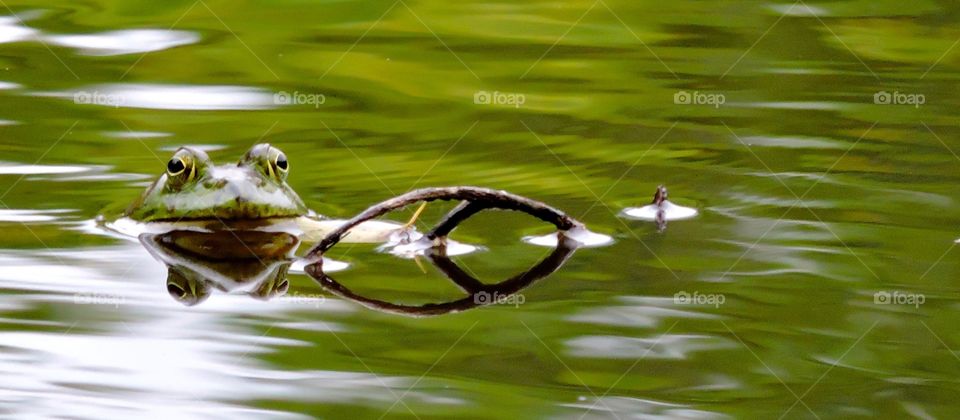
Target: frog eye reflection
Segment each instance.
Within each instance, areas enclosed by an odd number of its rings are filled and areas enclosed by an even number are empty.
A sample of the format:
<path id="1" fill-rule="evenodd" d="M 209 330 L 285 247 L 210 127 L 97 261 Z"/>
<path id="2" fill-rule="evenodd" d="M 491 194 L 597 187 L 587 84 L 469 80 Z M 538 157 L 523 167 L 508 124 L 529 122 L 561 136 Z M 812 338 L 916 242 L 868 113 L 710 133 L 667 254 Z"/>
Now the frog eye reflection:
<path id="1" fill-rule="evenodd" d="M 284 153 L 280 152 L 276 156 L 274 164 L 281 172 L 285 172 L 288 170 L 289 166 L 287 159 Z"/>
<path id="2" fill-rule="evenodd" d="M 185 163 L 182 159 L 178 157 L 173 157 L 167 164 L 167 170 L 170 175 L 175 176 L 180 174 L 185 171 L 186 167 Z"/>
<path id="3" fill-rule="evenodd" d="M 172 296 L 176 298 L 181 299 L 186 295 L 186 291 L 178 285 L 170 282 L 167 286 L 168 293 Z"/>

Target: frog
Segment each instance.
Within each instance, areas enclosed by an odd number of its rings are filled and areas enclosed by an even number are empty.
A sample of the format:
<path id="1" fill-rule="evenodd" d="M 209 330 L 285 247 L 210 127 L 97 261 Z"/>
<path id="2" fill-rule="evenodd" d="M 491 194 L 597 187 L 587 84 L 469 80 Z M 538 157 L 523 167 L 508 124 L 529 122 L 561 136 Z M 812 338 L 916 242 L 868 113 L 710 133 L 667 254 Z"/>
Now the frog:
<path id="1" fill-rule="evenodd" d="M 159 233 L 181 231 L 216 233 L 227 231 L 236 239 L 235 247 L 220 241 L 211 246 L 209 241 L 195 238 L 184 242 L 187 251 L 214 258 L 241 258 L 252 252 L 255 257 L 271 256 L 277 249 L 268 242 L 259 242 L 263 237 L 249 232 L 283 232 L 292 234 L 302 241 L 316 241 L 341 225 L 343 221 L 322 216 L 309 209 L 287 180 L 292 168 L 286 153 L 268 143 L 259 143 L 247 150 L 237 162 L 218 165 L 201 149 L 187 146 L 179 147 L 165 164 L 165 170 L 113 222 L 104 222 L 103 226 L 114 233 L 134 238 L 144 233 Z M 416 229 L 410 224 L 373 220 L 353 228 L 344 242 L 365 243 L 386 243 L 402 232 L 408 235 Z"/>
<path id="2" fill-rule="evenodd" d="M 216 220 L 226 221 L 259 220 L 277 218 L 295 218 L 308 215 L 309 211 L 300 197 L 286 182 L 290 165 L 285 153 L 267 143 L 255 145 L 246 152 L 236 164 L 215 165 L 204 151 L 189 147 L 179 147 L 166 164 L 166 172 L 160 175 L 125 211 L 123 215 L 142 222 Z"/>

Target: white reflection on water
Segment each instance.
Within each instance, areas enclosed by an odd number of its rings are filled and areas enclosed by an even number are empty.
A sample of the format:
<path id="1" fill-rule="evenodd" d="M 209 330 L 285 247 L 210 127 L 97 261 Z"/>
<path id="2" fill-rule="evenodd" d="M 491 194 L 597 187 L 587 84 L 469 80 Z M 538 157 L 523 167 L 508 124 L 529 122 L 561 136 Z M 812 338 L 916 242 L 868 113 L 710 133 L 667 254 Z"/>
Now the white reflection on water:
<path id="1" fill-rule="evenodd" d="M 693 409 L 686 405 L 667 403 L 658 401 L 616 396 L 605 396 L 598 398 L 586 399 L 575 404 L 567 404 L 566 406 L 576 408 L 578 413 L 585 409 L 590 411 L 583 415 L 577 417 L 581 419 L 589 419 L 600 418 L 607 419 L 613 416 L 622 416 L 625 412 L 633 415 L 626 418 L 661 419 L 725 419 L 730 417 L 717 413 Z"/>
<path id="2" fill-rule="evenodd" d="M 0 175 L 19 174 L 25 175 L 46 174 L 71 174 L 91 171 L 97 168 L 93 166 L 67 165 L 51 165 L 19 164 L 11 162 L 0 162 Z"/>
<path id="3" fill-rule="evenodd" d="M 800 110 L 840 111 L 851 106 L 848 104 L 837 102 L 812 101 L 802 102 L 788 102 L 783 101 L 779 102 L 759 102 L 737 103 L 730 103 L 726 106 L 733 106 L 750 108 L 773 109 Z"/>
<path id="4" fill-rule="evenodd" d="M 77 104 L 98 106 L 175 110 L 240 110 L 269 109 L 277 107 L 272 93 L 260 89 L 238 86 L 203 86 L 160 84 L 106 84 L 89 86 L 66 92 L 35 92 L 30 95 L 56 97 L 70 100 Z"/>
<path id="5" fill-rule="evenodd" d="M 106 131 L 102 134 L 108 137 L 119 138 L 128 139 L 126 138 L 134 139 L 157 138 L 168 137 L 172 135 L 172 133 L 160 132 L 136 131 Z"/>
<path id="6" fill-rule="evenodd" d="M 138 30 L 123 30 L 81 35 L 52 35 L 45 38 L 49 43 L 67 47 L 77 48 L 81 54 L 96 56 L 104 56 L 151 52 L 194 43 L 200 40 L 200 36 L 193 32 L 174 30 L 140 29 Z"/>
<path id="7" fill-rule="evenodd" d="M 66 210 L 62 209 L 50 210 L 20 209 L 0 209 L 0 222 L 51 222 L 59 219 L 58 214 L 70 213 L 73 210 Z"/>
<path id="8" fill-rule="evenodd" d="M 756 146 L 777 147 L 801 149 L 845 149 L 849 146 L 841 141 L 834 139 L 815 137 L 791 136 L 741 136 L 743 142 L 750 146 Z"/>
<path id="9" fill-rule="evenodd" d="M 110 172 L 111 167 L 104 165 L 53 165 L 23 164 L 12 162 L 0 162 L 0 175 L 16 175 L 29 176 L 24 179 L 32 182 L 38 180 L 64 182 L 115 180 L 119 181 L 144 179 L 153 177 L 141 174 L 114 172 Z"/>
<path id="10" fill-rule="evenodd" d="M 31 16 L 0 16 L 0 43 L 5 43 L 33 41 L 65 47 L 77 49 L 79 54 L 98 56 L 107 56 L 160 51 L 178 46 L 196 43 L 200 40 L 199 34 L 190 31 L 161 29 L 139 29 L 111 31 L 89 34 L 46 34 L 39 30 L 26 26 L 24 21 L 40 14 L 34 12 Z"/>
<path id="11" fill-rule="evenodd" d="M 570 339 L 566 343 L 569 348 L 569 354 L 579 357 L 591 358 L 652 359 L 687 359 L 688 353 L 738 348 L 737 344 L 727 339 L 715 336 L 684 334 L 671 334 L 643 338 L 635 337 L 608 335 L 586 335 Z"/>
<path id="12" fill-rule="evenodd" d="M 0 406 L 23 416 L 51 416 L 65 413 L 84 418 L 126 418 L 145 411 L 164 418 L 291 418 L 291 413 L 249 408 L 251 400 L 271 400 L 375 403 L 389 405 L 397 398 L 386 388 L 405 389 L 415 378 L 352 372 L 301 369 L 294 372 L 275 368 L 257 357 L 284 347 L 314 345 L 308 342 L 262 333 L 266 329 L 339 332 L 347 329 L 337 322 L 319 319 L 336 314 L 342 315 L 358 310 L 353 304 L 330 299 L 308 307 L 293 300 L 258 301 L 245 296 L 219 294 L 202 305 L 186 309 L 169 297 L 164 289 L 165 268 L 134 243 L 75 251 L 0 251 L 0 324 L 4 325 L 0 335 Z M 19 320 L 23 311 L 33 311 L 53 307 L 64 321 L 40 323 Z M 410 395 L 414 400 L 437 402 L 437 397 L 413 390 Z M 297 311 L 310 311 L 310 317 L 295 317 Z M 461 403 L 444 398 L 443 403 Z"/>
<path id="13" fill-rule="evenodd" d="M 570 321 L 593 324 L 645 328 L 651 328 L 659 326 L 666 319 L 720 319 L 715 315 L 683 309 L 675 303 L 672 297 L 625 296 L 618 299 L 622 304 L 587 309 L 569 317 Z M 687 306 L 692 309 L 696 307 Z"/>
<path id="14" fill-rule="evenodd" d="M 38 30 L 24 26 L 19 18 L 14 16 L 2 16 L 0 19 L 0 43 L 7 43 L 38 39 L 40 33 Z"/>
<path id="15" fill-rule="evenodd" d="M 832 15 L 827 10 L 821 7 L 811 6 L 804 4 L 793 3 L 793 4 L 784 3 L 782 4 L 776 4 L 768 5 L 767 7 L 775 12 L 782 15 L 808 17 L 815 16 L 820 17 Z"/>

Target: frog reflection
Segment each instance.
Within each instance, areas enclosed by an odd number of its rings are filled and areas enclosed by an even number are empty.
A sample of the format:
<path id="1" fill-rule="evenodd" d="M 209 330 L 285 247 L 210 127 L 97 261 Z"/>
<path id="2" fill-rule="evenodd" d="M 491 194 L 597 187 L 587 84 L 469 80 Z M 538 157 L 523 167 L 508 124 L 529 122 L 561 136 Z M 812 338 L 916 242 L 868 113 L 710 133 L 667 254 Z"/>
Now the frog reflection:
<path id="1" fill-rule="evenodd" d="M 153 256 L 167 266 L 168 272 L 166 287 L 172 298 L 185 305 L 192 306 L 205 301 L 214 289 L 224 292 L 239 292 L 246 293 L 255 298 L 266 300 L 285 293 L 289 287 L 287 276 L 295 252 L 300 242 L 296 236 L 285 232 L 250 231 L 219 231 L 215 232 L 173 231 L 161 233 L 144 233 L 139 236 L 140 241 Z"/>

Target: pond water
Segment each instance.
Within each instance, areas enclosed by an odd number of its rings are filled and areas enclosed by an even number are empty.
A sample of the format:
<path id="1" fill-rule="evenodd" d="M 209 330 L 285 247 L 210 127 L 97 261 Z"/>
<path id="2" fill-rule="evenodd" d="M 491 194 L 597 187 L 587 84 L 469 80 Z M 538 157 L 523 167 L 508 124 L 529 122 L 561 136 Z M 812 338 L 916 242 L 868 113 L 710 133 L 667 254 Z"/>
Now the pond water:
<path id="1" fill-rule="evenodd" d="M 144 410 L 165 417 L 556 418 L 955 418 L 960 372 L 957 292 L 960 178 L 957 73 L 960 68 L 960 6 L 943 2 L 846 1 L 838 2 L 461 1 L 72 1 L 6 1 L 0 30 L 0 413 L 14 417 L 128 418 Z M 181 144 L 201 147 L 217 162 L 233 161 L 257 142 L 271 142 L 290 156 L 289 184 L 320 214 L 344 219 L 383 199 L 424 186 L 477 185 L 506 190 L 552 204 L 616 240 L 608 246 L 578 249 L 555 273 L 500 304 L 421 319 L 377 311 L 328 293 L 302 271 L 293 271 L 286 296 L 265 300 L 218 292 L 196 306 L 183 306 L 168 295 L 165 267 L 137 242 L 108 235 L 93 225 L 98 214 L 128 205 L 164 169 L 166 160 Z M 394 302 L 420 304 L 462 298 L 462 293 L 431 265 L 343 243 L 329 256 L 348 265 L 335 278 L 358 293 Z M 551 251 L 520 240 L 551 228 L 521 214 L 489 212 L 469 220 L 451 236 L 484 249 L 454 259 L 484 281 L 493 282 L 527 269 Z M 699 210 L 695 218 L 670 221 L 662 232 L 651 222 L 620 217 L 623 209 L 647 205 L 658 185 L 667 185 L 672 202 Z M 431 204 L 421 217 L 422 228 L 437 220 L 449 206 Z M 413 209 L 390 216 L 404 221 Z"/>

